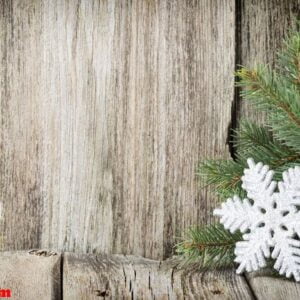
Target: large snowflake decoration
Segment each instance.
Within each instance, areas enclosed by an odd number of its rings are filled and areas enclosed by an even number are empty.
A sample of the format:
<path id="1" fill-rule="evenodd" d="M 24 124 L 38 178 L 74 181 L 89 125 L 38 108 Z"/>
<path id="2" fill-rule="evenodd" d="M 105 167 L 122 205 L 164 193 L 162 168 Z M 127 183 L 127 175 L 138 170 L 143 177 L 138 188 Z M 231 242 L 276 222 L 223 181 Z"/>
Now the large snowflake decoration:
<path id="1" fill-rule="evenodd" d="M 235 253 L 236 257 L 235 261 L 240 264 L 236 272 L 238 273 L 254 271 L 266 266 L 266 258 L 271 257 L 276 260 L 274 268 L 287 277 L 293 276 L 296 281 L 300 281 L 300 213 L 298 208 L 300 205 L 300 167 L 291 168 L 287 171 L 283 173 L 283 181 L 278 183 L 272 180 L 274 171 L 269 170 L 268 166 L 261 163 L 256 163 L 251 159 L 247 160 L 249 168 L 245 170 L 242 179 L 242 187 L 247 193 L 247 197 L 253 201 L 246 199 L 242 200 L 236 196 L 227 200 L 220 208 L 214 210 L 214 215 L 221 217 L 220 222 L 233 233 L 238 230 L 244 233 L 242 241 L 236 243 Z M 276 191 L 278 185 L 278 191 Z"/>

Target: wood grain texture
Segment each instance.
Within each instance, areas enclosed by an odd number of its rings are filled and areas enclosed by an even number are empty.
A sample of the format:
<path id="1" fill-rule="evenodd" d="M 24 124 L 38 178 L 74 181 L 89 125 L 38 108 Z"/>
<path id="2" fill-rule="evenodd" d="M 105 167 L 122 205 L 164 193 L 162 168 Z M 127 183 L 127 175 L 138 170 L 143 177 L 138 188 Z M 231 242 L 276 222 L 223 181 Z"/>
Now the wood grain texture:
<path id="1" fill-rule="evenodd" d="M 294 300 L 300 298 L 300 284 L 292 280 L 287 280 L 283 278 L 275 278 L 273 273 L 273 277 L 270 277 L 270 271 L 266 270 L 262 270 L 262 271 L 251 273 L 247 275 L 247 279 L 249 284 L 250 285 L 257 300 Z"/>
<path id="2" fill-rule="evenodd" d="M 216 200 L 208 190 L 200 191 L 195 172 L 197 162 L 205 157 L 228 157 L 226 141 L 231 118 L 233 91 L 235 16 L 234 0 L 219 1 L 217 6 L 211 0 L 191 1 L 186 0 L 144 1 L 91 0 L 87 1 L 47 0 L 39 1 L 5 0 L 0 3 L 0 31 L 2 42 L 0 47 L 1 109 L 1 150 L 0 179 L 1 201 L 4 207 L 4 249 L 20 249 L 34 247 L 46 247 L 64 250 L 90 252 L 100 251 L 137 254 L 153 258 L 167 257 L 171 254 L 174 237 L 180 235 L 187 226 L 212 221 L 211 212 Z"/>
<path id="3" fill-rule="evenodd" d="M 76 299 L 80 300 L 87 299 L 98 299 L 102 297 L 106 299 L 154 299 L 158 300 L 165 299 L 205 299 L 210 300 L 223 299 L 253 299 L 249 288 L 243 277 L 235 275 L 234 270 L 205 272 L 203 274 L 195 269 L 181 269 L 176 267 L 176 262 L 172 260 L 161 262 L 142 258 L 137 256 L 107 255 L 83 255 L 71 253 L 65 253 L 64 258 L 63 277 L 63 291 L 64 299 Z"/>
<path id="4" fill-rule="evenodd" d="M 239 2 L 239 9 L 240 16 L 238 16 L 240 24 L 237 24 L 237 63 L 251 68 L 258 64 L 269 64 L 273 67 L 278 52 L 283 46 L 283 39 L 287 37 L 288 31 L 294 28 L 296 19 L 300 17 L 300 0 L 243 0 Z M 237 119 L 246 118 L 256 122 L 263 123 L 265 119 L 265 114 L 257 111 L 247 102 L 239 101 L 237 108 Z"/>
<path id="5" fill-rule="evenodd" d="M 61 273 L 60 269 L 61 261 L 61 255 L 57 253 L 49 251 L 33 251 L 30 253 L 24 251 L 20 252 L 0 252 L 0 287 L 5 290 L 10 289 L 11 291 L 11 299 L 16 300 L 31 300 L 35 299 L 46 300 L 61 300 Z"/>

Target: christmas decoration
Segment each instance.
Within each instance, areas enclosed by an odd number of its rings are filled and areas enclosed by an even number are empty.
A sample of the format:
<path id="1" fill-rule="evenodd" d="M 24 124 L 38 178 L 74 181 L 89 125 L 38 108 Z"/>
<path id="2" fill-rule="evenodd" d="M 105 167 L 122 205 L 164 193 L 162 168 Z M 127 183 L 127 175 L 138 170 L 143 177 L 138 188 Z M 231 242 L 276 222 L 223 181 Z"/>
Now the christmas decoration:
<path id="1" fill-rule="evenodd" d="M 238 263 L 238 272 L 256 270 L 267 265 L 272 266 L 287 277 L 292 276 L 298 281 L 300 277 L 298 263 L 300 266 L 300 228 L 298 205 L 300 206 L 300 177 L 299 173 L 300 159 L 300 32 L 293 32 L 284 43 L 284 49 L 278 56 L 278 61 L 274 71 L 268 66 L 258 66 L 252 69 L 244 67 L 237 72 L 237 86 L 243 99 L 252 103 L 257 110 L 264 113 L 266 117 L 265 125 L 259 125 L 246 120 L 241 120 L 236 129 L 233 128 L 230 142 L 232 159 L 206 160 L 200 163 L 198 174 L 206 185 L 211 185 L 219 198 L 223 200 L 230 198 L 221 208 L 215 210 L 215 214 L 221 217 L 221 224 L 214 224 L 191 228 L 187 232 L 185 237 L 177 246 L 177 253 L 190 262 L 197 262 L 202 267 L 209 268 L 234 266 Z M 263 164 L 268 165 L 274 171 L 270 171 Z M 243 177 L 244 168 L 248 170 Z M 248 157 L 254 158 L 247 162 Z"/>
<path id="2" fill-rule="evenodd" d="M 250 232 L 243 235 L 243 241 L 237 242 L 235 250 L 235 261 L 240 264 L 237 273 L 241 273 L 244 271 L 254 271 L 266 266 L 266 262 L 265 258 L 272 256 L 276 260 L 274 268 L 278 270 L 280 274 L 284 274 L 288 277 L 293 276 L 298 282 L 300 279 L 300 241 L 298 237 L 300 236 L 300 213 L 297 208 L 300 203 L 300 167 L 291 168 L 287 171 L 283 173 L 283 181 L 278 183 L 279 192 L 274 192 L 277 186 L 277 182 L 273 181 L 273 171 L 270 171 L 268 166 L 261 163 L 255 164 L 252 159 L 247 159 L 249 168 L 245 170 L 242 179 L 242 188 L 247 191 L 247 197 L 253 200 L 253 205 L 247 198 L 242 201 L 238 196 L 234 196 L 233 199 L 229 198 L 220 208 L 214 210 L 214 214 L 221 217 L 220 222 L 232 233 L 236 232 L 238 229 L 243 233 L 249 230 Z"/>

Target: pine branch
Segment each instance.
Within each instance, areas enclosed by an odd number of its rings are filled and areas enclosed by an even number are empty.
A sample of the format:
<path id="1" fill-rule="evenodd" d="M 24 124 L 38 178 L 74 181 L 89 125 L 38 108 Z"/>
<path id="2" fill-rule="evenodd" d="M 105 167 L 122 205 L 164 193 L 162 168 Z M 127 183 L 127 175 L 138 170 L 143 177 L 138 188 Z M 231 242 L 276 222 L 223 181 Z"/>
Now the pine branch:
<path id="1" fill-rule="evenodd" d="M 206 185 L 212 185 L 217 195 L 223 198 L 227 198 L 235 194 L 240 196 L 244 196 L 245 194 L 241 187 L 241 177 L 246 164 L 240 160 L 236 161 L 230 160 L 206 160 L 200 164 L 198 170 L 197 175 L 200 176 Z"/>
<path id="2" fill-rule="evenodd" d="M 281 167 L 289 163 L 289 167 L 298 163 L 300 163 L 300 153 L 291 148 L 284 145 L 279 141 L 273 137 L 271 131 L 265 127 L 256 125 L 256 124 L 246 121 L 242 121 L 239 129 L 235 133 L 235 144 L 234 146 L 237 150 L 238 156 L 241 161 L 245 161 L 250 157 L 257 161 L 262 161 L 270 166 L 275 172 L 275 178 L 276 174 L 281 176 Z M 280 171 L 276 170 L 279 169 Z"/>
<path id="3" fill-rule="evenodd" d="M 294 150 L 284 145 L 273 137 L 271 132 L 266 128 L 247 121 L 242 121 L 239 128 L 235 133 L 234 138 L 235 142 L 234 146 L 237 152 L 237 157 L 236 161 L 230 160 L 207 160 L 201 163 L 197 173 L 203 180 L 205 184 L 213 186 L 216 194 L 224 199 L 231 197 L 235 194 L 241 197 L 245 197 L 245 192 L 241 187 L 241 179 L 246 163 L 247 158 L 251 157 L 257 161 L 262 161 L 270 166 L 275 172 L 274 178 L 277 180 L 281 180 L 282 172 L 285 169 L 300 164 L 300 154 Z"/>
<path id="4" fill-rule="evenodd" d="M 205 268 L 219 268 L 232 266 L 234 262 L 234 251 L 235 243 L 241 240 L 241 233 L 230 234 L 220 223 L 215 225 L 209 225 L 197 228 L 190 228 L 187 233 L 186 240 L 176 245 L 177 253 L 181 255 L 184 259 L 185 263 L 199 263 L 200 267 Z"/>
<path id="5" fill-rule="evenodd" d="M 280 73 L 288 80 L 293 84 L 300 88 L 300 32 L 292 32 L 289 37 L 284 43 L 284 49 L 279 55 L 279 63 L 277 67 Z"/>
<path id="6" fill-rule="evenodd" d="M 270 70 L 268 67 L 260 66 L 252 70 L 245 68 L 243 68 L 237 72 L 237 74 L 240 80 L 238 86 L 243 87 L 241 94 L 243 98 L 254 103 L 259 110 L 266 111 L 268 115 L 268 123 L 275 137 L 287 146 L 292 148 L 300 153 L 300 95 L 297 86 L 289 81 L 282 75 Z"/>

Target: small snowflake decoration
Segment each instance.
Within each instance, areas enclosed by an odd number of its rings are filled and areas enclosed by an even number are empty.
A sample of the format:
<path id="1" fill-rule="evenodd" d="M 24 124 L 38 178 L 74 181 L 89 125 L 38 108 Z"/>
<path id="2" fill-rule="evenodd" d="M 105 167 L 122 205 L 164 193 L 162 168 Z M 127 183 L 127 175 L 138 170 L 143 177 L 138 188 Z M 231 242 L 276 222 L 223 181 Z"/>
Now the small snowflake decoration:
<path id="1" fill-rule="evenodd" d="M 235 260 L 239 265 L 237 273 L 254 271 L 266 266 L 266 258 L 271 257 L 276 260 L 274 268 L 287 277 L 293 276 L 296 281 L 300 281 L 300 213 L 298 209 L 300 205 L 300 167 L 291 168 L 287 171 L 283 173 L 283 181 L 278 183 L 272 180 L 274 172 L 270 170 L 268 166 L 261 163 L 256 163 L 251 159 L 247 160 L 249 168 L 245 170 L 242 179 L 242 187 L 247 193 L 247 197 L 254 201 L 249 201 L 246 197 L 243 201 L 237 196 L 230 198 L 218 209 L 214 209 L 214 215 L 221 217 L 220 221 L 232 234 L 239 229 L 243 234 L 243 241 L 237 242 L 235 250 L 236 259 Z M 278 192 L 275 191 L 278 185 Z"/>

